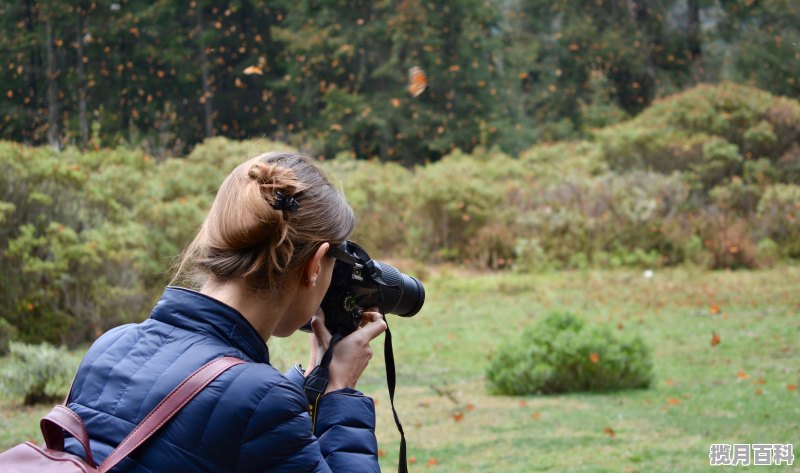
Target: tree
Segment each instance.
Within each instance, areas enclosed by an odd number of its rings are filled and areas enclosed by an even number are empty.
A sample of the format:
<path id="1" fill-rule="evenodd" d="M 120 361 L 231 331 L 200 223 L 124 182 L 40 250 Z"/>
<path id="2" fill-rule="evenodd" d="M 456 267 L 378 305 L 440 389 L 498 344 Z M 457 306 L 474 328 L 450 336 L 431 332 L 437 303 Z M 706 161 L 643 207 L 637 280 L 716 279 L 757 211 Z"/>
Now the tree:
<path id="1" fill-rule="evenodd" d="M 495 39 L 491 31 L 497 20 L 495 9 L 483 1 L 422 2 L 418 0 L 406 0 L 396 5 L 392 2 L 340 1 L 301 2 L 290 9 L 286 24 L 276 33 L 287 45 L 284 59 L 287 66 L 286 89 L 295 114 L 289 126 L 298 128 L 328 156 L 347 149 L 355 157 L 376 157 L 410 163 L 437 158 L 455 148 L 470 149 L 491 139 L 480 137 L 497 131 L 484 124 L 496 118 L 498 72 L 492 52 Z M 407 93 L 408 71 L 415 65 L 427 73 L 428 89 L 416 99 Z"/>

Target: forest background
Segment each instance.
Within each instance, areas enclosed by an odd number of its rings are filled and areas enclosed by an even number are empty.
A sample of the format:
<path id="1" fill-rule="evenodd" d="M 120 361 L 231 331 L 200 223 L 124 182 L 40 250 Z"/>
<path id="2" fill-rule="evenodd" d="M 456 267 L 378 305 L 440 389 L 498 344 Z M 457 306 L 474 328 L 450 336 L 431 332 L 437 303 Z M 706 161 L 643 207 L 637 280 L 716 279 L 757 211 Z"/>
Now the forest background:
<path id="1" fill-rule="evenodd" d="M 570 268 L 631 266 L 650 269 L 685 264 L 714 268 L 752 268 L 800 258 L 800 45 L 800 4 L 791 1 L 717 0 L 467 1 L 426 2 L 105 1 L 14 0 L 0 4 L 0 50 L 6 60 L 0 69 L 0 229 L 2 267 L 0 328 L 4 339 L 79 344 L 122 322 L 142 319 L 168 279 L 169 263 L 196 230 L 222 176 L 244 158 L 266 150 L 293 148 L 319 158 L 342 185 L 360 220 L 357 238 L 378 257 L 392 256 L 403 269 L 425 274 L 431 264 L 450 263 L 471 268 L 525 272 Z M 408 93 L 408 70 L 416 66 L 426 72 L 427 89 L 418 96 Z"/>

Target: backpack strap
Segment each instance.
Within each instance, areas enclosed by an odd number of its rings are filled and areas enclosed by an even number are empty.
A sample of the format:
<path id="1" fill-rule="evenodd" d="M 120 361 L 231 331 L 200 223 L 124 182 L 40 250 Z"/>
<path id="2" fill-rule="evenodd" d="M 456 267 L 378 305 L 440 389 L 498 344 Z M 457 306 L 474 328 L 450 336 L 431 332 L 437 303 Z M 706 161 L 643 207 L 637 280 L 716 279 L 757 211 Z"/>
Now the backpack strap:
<path id="1" fill-rule="evenodd" d="M 159 430 L 164 425 L 204 388 L 229 368 L 246 362 L 240 359 L 232 357 L 221 357 L 206 364 L 193 373 L 167 395 L 133 430 L 109 455 L 98 468 L 99 472 L 104 473 L 110 470 Z M 41 421 L 40 425 L 48 449 L 64 451 L 64 431 L 73 436 L 81 445 L 86 453 L 86 460 L 92 467 L 96 465 L 92 456 L 87 429 L 79 416 L 67 407 L 58 405 L 54 407 Z"/>
<path id="2" fill-rule="evenodd" d="M 44 417 L 40 420 L 40 426 L 45 442 L 47 448 L 61 452 L 64 452 L 64 430 L 71 435 L 78 441 L 83 448 L 86 454 L 86 459 L 90 466 L 95 467 L 96 465 L 91 452 L 88 433 L 86 428 L 81 418 L 74 412 L 65 406 L 57 405 Z"/>
<path id="3" fill-rule="evenodd" d="M 233 357 L 222 357 L 208 363 L 196 371 L 185 380 L 166 396 L 153 411 L 145 417 L 105 460 L 97 470 L 102 473 L 109 471 L 154 434 L 175 415 L 206 386 L 228 369 L 239 364 L 245 363 L 244 361 Z"/>

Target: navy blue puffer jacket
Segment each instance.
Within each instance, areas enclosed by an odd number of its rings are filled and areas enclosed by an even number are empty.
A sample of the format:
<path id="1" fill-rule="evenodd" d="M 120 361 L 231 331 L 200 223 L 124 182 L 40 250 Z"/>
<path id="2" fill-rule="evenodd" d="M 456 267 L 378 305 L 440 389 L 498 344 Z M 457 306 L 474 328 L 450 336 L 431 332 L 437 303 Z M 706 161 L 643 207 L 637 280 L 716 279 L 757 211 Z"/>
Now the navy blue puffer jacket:
<path id="1" fill-rule="evenodd" d="M 113 471 L 160 472 L 368 472 L 379 471 L 374 425 L 375 419 L 373 400 L 354 390 L 346 389 L 329 393 L 320 400 L 316 422 L 313 428 L 306 397 L 302 389 L 303 377 L 297 366 L 284 376 L 270 365 L 267 347 L 257 333 L 238 311 L 216 300 L 190 290 L 169 287 L 146 322 L 119 327 L 104 334 L 90 348 L 77 373 L 69 406 L 82 417 L 90 434 L 92 452 L 96 461 L 101 462 L 168 393 L 197 368 L 218 357 L 233 356 L 249 362 L 231 368 L 210 384 L 150 440 L 117 466 Z M 82 449 L 74 439 L 68 439 L 66 447 L 72 453 L 82 455 Z"/>

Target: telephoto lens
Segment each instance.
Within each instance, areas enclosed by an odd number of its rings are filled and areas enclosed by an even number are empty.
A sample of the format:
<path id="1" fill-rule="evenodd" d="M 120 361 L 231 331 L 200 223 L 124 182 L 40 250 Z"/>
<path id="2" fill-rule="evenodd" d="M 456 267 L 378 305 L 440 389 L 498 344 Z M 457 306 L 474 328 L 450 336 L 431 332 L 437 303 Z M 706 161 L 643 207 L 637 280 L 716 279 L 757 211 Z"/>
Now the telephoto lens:
<path id="1" fill-rule="evenodd" d="M 382 289 L 382 301 L 386 312 L 405 317 L 410 317 L 416 315 L 421 309 L 424 303 L 425 297 L 425 291 L 423 286 L 420 281 L 413 277 L 402 273 L 394 267 L 388 264 L 377 261 L 373 262 L 380 277 L 386 284 Z"/>

